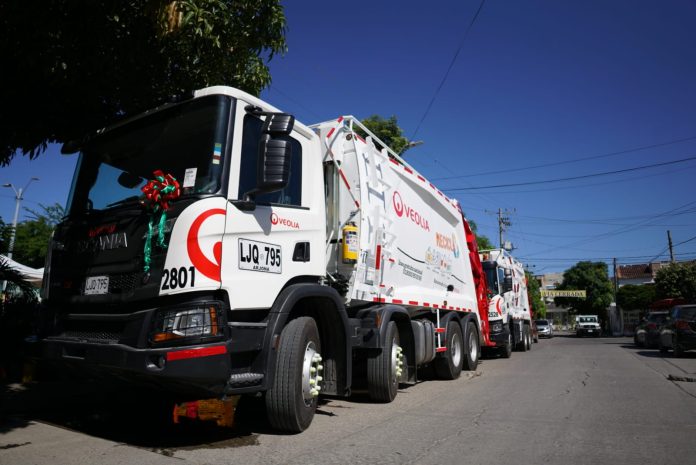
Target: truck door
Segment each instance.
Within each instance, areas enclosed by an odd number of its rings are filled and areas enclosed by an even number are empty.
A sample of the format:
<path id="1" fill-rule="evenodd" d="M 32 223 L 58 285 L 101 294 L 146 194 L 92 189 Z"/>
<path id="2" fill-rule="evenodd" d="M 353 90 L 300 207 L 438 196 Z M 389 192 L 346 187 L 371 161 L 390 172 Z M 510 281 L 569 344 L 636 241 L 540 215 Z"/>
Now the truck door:
<path id="1" fill-rule="evenodd" d="M 299 276 L 323 276 L 323 238 L 325 231 L 322 165 L 316 158 L 319 153 L 312 153 L 313 143 L 308 137 L 294 130 L 287 138 L 291 143 L 292 149 L 290 181 L 283 190 L 255 196 L 255 210 L 245 211 L 238 208 L 230 201 L 227 206 L 222 252 L 222 288 L 228 290 L 232 308 L 269 308 L 288 281 Z M 247 112 L 245 103 L 240 101 L 237 105 L 229 185 L 229 201 L 239 200 L 256 187 L 257 161 L 264 117 Z"/>

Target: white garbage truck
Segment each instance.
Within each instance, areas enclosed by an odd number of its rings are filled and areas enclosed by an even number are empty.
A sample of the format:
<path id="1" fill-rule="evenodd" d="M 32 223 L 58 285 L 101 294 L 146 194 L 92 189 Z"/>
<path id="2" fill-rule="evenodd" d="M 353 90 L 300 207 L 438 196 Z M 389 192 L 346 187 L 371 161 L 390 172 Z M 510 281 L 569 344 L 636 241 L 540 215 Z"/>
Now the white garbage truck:
<path id="1" fill-rule="evenodd" d="M 158 388 L 180 400 L 263 393 L 271 425 L 280 431 L 299 432 L 310 426 L 320 394 L 349 397 L 352 387 L 363 383 L 373 401 L 388 402 L 395 398 L 399 384 L 415 383 L 419 369 L 426 368 L 440 378 L 455 380 L 463 369 L 475 370 L 488 328 L 488 292 L 474 238 L 457 201 L 446 196 L 351 116 L 307 126 L 259 99 L 234 88 L 218 86 L 195 91 L 189 99 L 160 107 L 64 146 L 63 153 L 80 153 L 64 219 L 55 230 L 45 268 L 43 295 L 49 323 L 41 339 L 43 357 L 73 373 L 87 373 Z"/>
<path id="2" fill-rule="evenodd" d="M 486 349 L 497 349 L 504 358 L 509 358 L 514 348 L 523 351 L 531 350 L 533 345 L 532 324 L 532 313 L 528 294 L 526 277 L 523 264 L 513 257 L 504 249 L 495 249 L 481 252 L 481 261 L 486 275 L 490 298 L 488 313 L 490 329 L 489 335 L 490 343 L 485 345 Z"/>

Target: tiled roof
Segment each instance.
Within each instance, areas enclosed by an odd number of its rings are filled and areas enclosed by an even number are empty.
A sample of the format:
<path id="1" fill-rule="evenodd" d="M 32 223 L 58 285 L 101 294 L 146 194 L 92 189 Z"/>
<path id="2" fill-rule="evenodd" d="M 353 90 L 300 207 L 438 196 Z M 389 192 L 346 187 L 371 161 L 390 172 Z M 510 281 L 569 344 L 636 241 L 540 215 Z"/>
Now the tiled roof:
<path id="1" fill-rule="evenodd" d="M 653 279 L 653 270 L 651 264 L 636 264 L 634 265 L 623 265 L 618 267 L 617 271 L 617 275 L 618 279 Z"/>

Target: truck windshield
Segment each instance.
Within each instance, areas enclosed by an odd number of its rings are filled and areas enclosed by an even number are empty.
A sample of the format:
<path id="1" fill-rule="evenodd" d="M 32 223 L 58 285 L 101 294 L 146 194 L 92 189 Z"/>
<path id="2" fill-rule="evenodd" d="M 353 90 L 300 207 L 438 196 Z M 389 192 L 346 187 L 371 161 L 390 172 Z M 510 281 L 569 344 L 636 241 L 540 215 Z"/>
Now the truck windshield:
<path id="1" fill-rule="evenodd" d="M 484 262 L 482 263 L 486 278 L 489 292 L 494 295 L 498 294 L 498 283 L 497 268 L 494 263 L 488 262 Z"/>
<path id="2" fill-rule="evenodd" d="M 92 211 L 113 208 L 126 204 L 136 204 L 142 197 L 141 189 L 153 176 L 153 172 L 159 170 L 174 177 L 180 184 L 182 196 L 198 194 L 212 194 L 220 192 L 223 162 L 222 158 L 228 143 L 227 134 L 231 103 L 229 96 L 209 96 L 174 106 L 126 123 L 92 139 L 82 150 L 68 206 L 69 215 L 79 215 Z"/>

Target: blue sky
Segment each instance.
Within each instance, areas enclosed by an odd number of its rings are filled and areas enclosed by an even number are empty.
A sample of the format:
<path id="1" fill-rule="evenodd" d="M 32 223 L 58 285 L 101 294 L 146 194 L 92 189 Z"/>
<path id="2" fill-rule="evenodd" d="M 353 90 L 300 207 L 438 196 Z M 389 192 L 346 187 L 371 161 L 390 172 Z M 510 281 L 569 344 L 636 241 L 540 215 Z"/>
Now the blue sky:
<path id="1" fill-rule="evenodd" d="M 562 271 L 581 259 L 618 259 L 619 264 L 646 262 L 651 259 L 666 259 L 667 230 L 671 230 L 678 259 L 696 258 L 696 225 L 696 160 L 604 176 L 593 176 L 573 181 L 490 189 L 484 187 L 589 175 L 696 157 L 696 10 L 694 1 L 542 0 L 515 1 L 487 0 L 464 42 L 464 33 L 480 5 L 480 0 L 428 2 L 400 1 L 334 3 L 307 0 L 286 3 L 288 53 L 271 61 L 272 84 L 261 97 L 309 124 L 348 114 L 363 118 L 373 114 L 396 116 L 407 137 L 425 142 L 405 154 L 406 160 L 450 195 L 459 199 L 467 215 L 479 225 L 479 231 L 497 242 L 497 222 L 491 213 L 499 208 L 514 210 L 506 236 L 517 248 L 514 253 L 539 273 Z M 75 158 L 59 156 L 56 146 L 33 162 L 18 156 L 9 167 L 0 168 L 0 182 L 23 186 L 32 175 L 42 179 L 29 187 L 23 207 L 66 201 Z M 0 190 L 0 217 L 10 222 L 15 202 L 10 188 Z M 459 48 L 458 56 L 427 114 L 427 109 Z"/>

